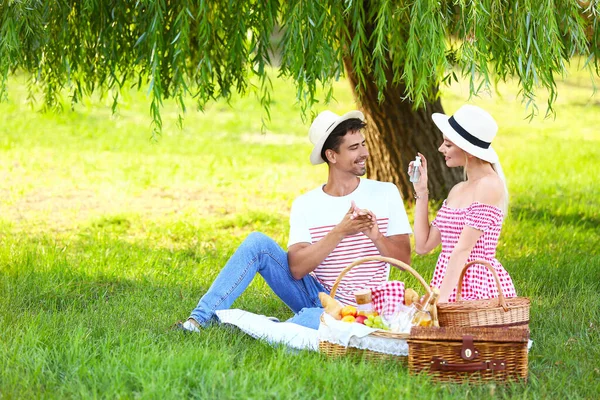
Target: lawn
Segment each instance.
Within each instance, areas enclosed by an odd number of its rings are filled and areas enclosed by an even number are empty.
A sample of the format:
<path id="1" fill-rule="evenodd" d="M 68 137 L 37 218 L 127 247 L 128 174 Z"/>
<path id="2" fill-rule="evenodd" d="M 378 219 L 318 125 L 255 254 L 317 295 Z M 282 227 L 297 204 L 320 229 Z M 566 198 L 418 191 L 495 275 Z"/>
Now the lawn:
<path id="1" fill-rule="evenodd" d="M 470 100 L 492 112 L 501 127 L 495 146 L 503 163 L 511 193 L 510 214 L 503 228 L 497 256 L 513 276 L 519 294 L 531 298 L 533 348 L 529 360 L 530 371 L 528 384 L 470 386 L 433 384 L 424 376 L 410 376 L 405 367 L 392 362 L 376 363 L 345 359 L 329 360 L 317 353 L 291 351 L 283 347 L 271 346 L 230 328 L 212 326 L 199 335 L 185 335 L 168 329 L 175 321 L 186 318 L 230 255 L 249 232 L 262 231 L 286 246 L 290 204 L 296 196 L 324 182 L 327 167 L 309 165 L 308 122 L 302 122 L 291 83 L 277 80 L 267 134 L 260 134 L 262 110 L 253 96 L 210 105 L 204 113 L 189 111 L 181 131 L 176 127 L 177 107 L 168 101 L 163 111 L 164 133 L 152 141 L 148 100 L 143 93 L 125 93 L 117 115 L 111 115 L 110 100 L 95 98 L 57 114 L 43 114 L 28 105 L 24 77 L 9 81 L 10 100 L 0 106 L 0 398 L 354 398 L 596 398 L 600 392 L 600 181 L 600 96 L 594 95 L 588 75 L 573 68 L 570 77 L 560 83 L 556 117 L 527 120 L 528 110 L 517 100 L 515 84 L 499 85 L 500 92 Z M 286 319 L 292 315 L 258 276 L 234 307 Z M 468 99 L 468 83 L 462 82 L 443 89 L 443 105 L 450 114 Z M 336 102 L 329 107 L 339 113 L 355 107 L 347 82 L 335 84 Z M 438 253 L 414 257 L 413 266 L 429 281 Z"/>

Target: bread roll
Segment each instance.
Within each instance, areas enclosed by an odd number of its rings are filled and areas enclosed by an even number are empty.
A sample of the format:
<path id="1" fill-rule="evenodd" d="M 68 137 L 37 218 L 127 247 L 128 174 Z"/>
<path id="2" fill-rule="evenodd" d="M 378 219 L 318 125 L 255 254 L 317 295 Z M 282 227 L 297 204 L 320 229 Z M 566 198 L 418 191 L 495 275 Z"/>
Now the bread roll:
<path id="1" fill-rule="evenodd" d="M 409 306 L 414 303 L 419 301 L 419 296 L 417 292 L 413 289 L 409 288 L 405 290 L 404 297 L 404 305 Z"/>
<path id="2" fill-rule="evenodd" d="M 341 320 L 342 316 L 341 312 L 343 307 L 340 303 L 329 295 L 323 292 L 319 292 L 319 298 L 323 307 L 324 307 L 326 313 L 327 313 L 337 320 Z"/>

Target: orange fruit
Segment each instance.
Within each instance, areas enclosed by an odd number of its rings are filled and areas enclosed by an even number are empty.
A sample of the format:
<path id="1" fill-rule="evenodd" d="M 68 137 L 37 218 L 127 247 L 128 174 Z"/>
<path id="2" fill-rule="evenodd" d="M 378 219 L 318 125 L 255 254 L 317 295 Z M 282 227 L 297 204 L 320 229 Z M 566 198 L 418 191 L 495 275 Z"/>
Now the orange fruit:
<path id="1" fill-rule="evenodd" d="M 355 317 L 357 314 L 357 308 L 353 306 L 348 305 L 343 307 L 341 312 L 342 316 L 343 317 L 347 316 L 351 316 Z"/>

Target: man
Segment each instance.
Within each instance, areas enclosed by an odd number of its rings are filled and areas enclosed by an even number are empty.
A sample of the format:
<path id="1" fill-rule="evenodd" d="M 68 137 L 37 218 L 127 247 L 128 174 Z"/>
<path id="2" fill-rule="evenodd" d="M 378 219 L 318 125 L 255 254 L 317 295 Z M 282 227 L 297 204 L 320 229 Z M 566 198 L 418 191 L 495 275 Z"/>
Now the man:
<path id="1" fill-rule="evenodd" d="M 395 185 L 361 178 L 366 172 L 366 161 L 369 156 L 361 130 L 366 126 L 361 111 L 352 111 L 340 116 L 330 111 L 324 111 L 317 116 L 309 129 L 309 137 L 314 146 L 310 159 L 313 166 L 325 162 L 329 167 L 327 183 L 299 197 L 293 202 L 290 218 L 290 233 L 287 253 L 270 238 L 260 233 L 251 233 L 231 257 L 186 322 L 177 324 L 180 328 L 190 331 L 198 331 L 215 318 L 215 310 L 228 309 L 250 284 L 256 273 L 260 273 L 274 292 L 296 314 L 289 321 L 314 329 L 318 328 L 320 315 L 323 311 L 318 296 L 319 292 L 329 292 L 341 270 L 357 258 L 379 254 L 410 263 L 410 245 L 408 235 L 411 229 L 400 195 Z M 387 281 L 390 266 L 380 261 L 364 264 L 349 272 L 342 281 L 336 293 L 336 298 L 345 304 L 355 304 L 353 291 L 379 286 Z"/>

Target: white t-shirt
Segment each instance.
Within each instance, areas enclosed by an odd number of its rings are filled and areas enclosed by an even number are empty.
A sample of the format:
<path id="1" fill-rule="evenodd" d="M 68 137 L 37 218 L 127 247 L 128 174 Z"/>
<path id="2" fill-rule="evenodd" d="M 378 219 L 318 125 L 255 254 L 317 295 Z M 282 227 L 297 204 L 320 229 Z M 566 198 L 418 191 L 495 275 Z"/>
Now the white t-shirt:
<path id="1" fill-rule="evenodd" d="M 376 216 L 380 232 L 386 236 L 413 233 L 398 189 L 394 184 L 366 179 L 361 179 L 357 188 L 349 195 L 338 197 L 328 195 L 319 187 L 297 198 L 292 205 L 290 217 L 290 230 L 288 248 L 297 243 L 314 243 L 320 240 L 341 221 L 350 208 L 352 200 L 358 208 L 371 210 Z M 368 256 L 381 255 L 372 241 L 361 232 L 343 239 L 333 251 L 311 274 L 329 291 L 342 270 L 356 259 Z M 336 297 L 346 304 L 355 304 L 354 292 L 361 289 L 376 287 L 388 281 L 389 267 L 386 263 L 376 261 L 358 265 L 344 276 L 336 292 Z"/>

